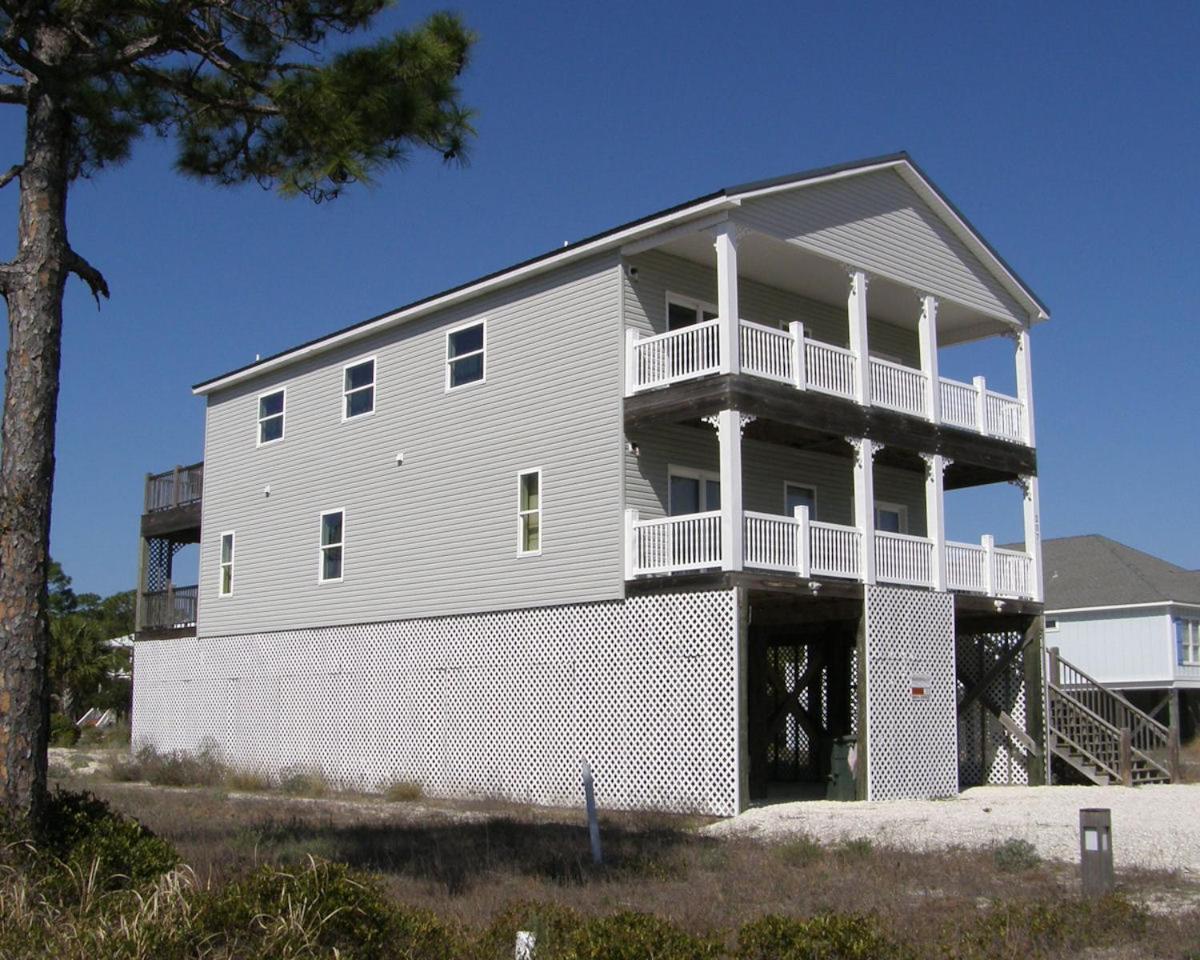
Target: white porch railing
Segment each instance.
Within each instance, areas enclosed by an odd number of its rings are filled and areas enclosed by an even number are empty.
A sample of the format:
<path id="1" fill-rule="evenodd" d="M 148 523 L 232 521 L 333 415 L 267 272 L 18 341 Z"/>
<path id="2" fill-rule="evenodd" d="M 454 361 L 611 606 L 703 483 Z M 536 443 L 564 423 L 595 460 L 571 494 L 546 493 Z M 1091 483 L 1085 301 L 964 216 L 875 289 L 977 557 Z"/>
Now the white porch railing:
<path id="1" fill-rule="evenodd" d="M 934 542 L 927 538 L 876 530 L 875 543 L 876 577 L 882 581 L 914 586 L 933 586 L 932 568 L 934 549 Z"/>
<path id="2" fill-rule="evenodd" d="M 861 580 L 863 533 L 856 527 L 810 520 L 807 508 L 799 506 L 794 517 L 745 511 L 742 516 L 744 567 L 808 577 L 819 576 Z M 628 577 L 666 574 L 722 567 L 721 511 L 642 520 L 631 509 L 627 512 Z M 947 589 L 999 597 L 1032 598 L 1032 558 L 1024 552 L 996 549 L 990 535 L 980 544 L 945 542 L 945 576 Z M 876 579 L 880 582 L 922 587 L 933 587 L 935 544 L 928 538 L 882 531 L 875 531 Z"/>
<path id="3" fill-rule="evenodd" d="M 784 330 L 741 319 L 738 332 L 740 368 L 745 374 L 853 400 L 857 397 L 861 363 L 855 351 L 806 337 L 802 323 L 794 323 Z M 627 390 L 631 394 L 721 372 L 722 364 L 721 319 L 716 319 L 646 338 L 631 329 L 627 335 Z M 1014 442 L 1025 442 L 1024 410 L 1020 400 L 988 389 L 982 376 L 969 384 L 942 377 L 938 383 L 942 423 Z M 927 375 L 920 370 L 877 357 L 868 358 L 868 403 L 923 418 L 928 416 Z"/>
<path id="4" fill-rule="evenodd" d="M 870 357 L 870 394 L 872 402 L 876 405 L 921 417 L 927 417 L 926 388 L 928 377 L 919 370 L 877 357 Z"/>

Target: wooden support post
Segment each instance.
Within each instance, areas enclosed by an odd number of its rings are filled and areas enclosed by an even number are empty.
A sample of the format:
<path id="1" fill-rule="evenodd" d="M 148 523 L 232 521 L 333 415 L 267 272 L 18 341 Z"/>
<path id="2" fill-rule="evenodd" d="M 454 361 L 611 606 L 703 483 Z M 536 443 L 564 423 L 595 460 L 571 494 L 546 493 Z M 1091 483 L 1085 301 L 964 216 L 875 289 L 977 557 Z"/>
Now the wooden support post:
<path id="1" fill-rule="evenodd" d="M 1058 647 L 1052 647 L 1048 649 L 1049 672 L 1049 683 L 1054 686 L 1061 687 L 1061 678 L 1060 651 Z"/>
<path id="2" fill-rule="evenodd" d="M 147 575 L 149 560 L 149 539 L 140 536 L 139 565 L 135 603 L 135 634 L 145 628 L 146 613 L 145 608 L 145 596 L 147 584 Z"/>
<path id="3" fill-rule="evenodd" d="M 794 517 L 797 522 L 796 541 L 797 573 L 800 577 L 808 579 L 811 575 L 811 533 L 809 511 L 807 505 L 799 505 L 794 508 Z"/>
<path id="4" fill-rule="evenodd" d="M 926 503 L 926 534 L 933 544 L 931 570 L 932 588 L 943 592 L 946 588 L 946 567 L 944 489 L 945 458 L 939 454 L 920 454 L 926 465 L 925 497 Z"/>
<path id="5" fill-rule="evenodd" d="M 872 584 L 876 583 L 875 566 L 875 525 L 873 467 L 873 457 L 880 445 L 867 438 L 847 438 L 854 450 L 855 459 L 853 468 L 855 523 L 861 533 L 862 551 L 860 562 L 860 578 L 863 583 Z"/>
<path id="6" fill-rule="evenodd" d="M 926 388 L 926 416 L 932 423 L 939 423 L 941 419 L 940 408 L 940 379 L 938 361 L 938 345 L 936 323 L 938 301 L 935 297 L 924 294 L 921 298 L 921 312 L 919 320 L 919 340 L 921 360 L 921 368 L 927 379 Z"/>
<path id="7" fill-rule="evenodd" d="M 1040 537 L 1040 498 L 1038 476 L 1030 475 L 1021 478 L 1024 493 L 1023 508 L 1025 550 L 1030 558 L 1029 585 L 1031 597 L 1035 602 L 1042 602 L 1044 598 L 1042 562 L 1042 551 Z"/>
<path id="8" fill-rule="evenodd" d="M 1032 396 L 1032 368 L 1030 350 L 1030 330 L 1028 326 L 1024 326 L 1017 332 L 1016 365 L 1017 396 L 1022 406 L 1023 441 L 1030 447 L 1035 447 L 1034 411 Z"/>
<path id="9" fill-rule="evenodd" d="M 1172 782 L 1176 783 L 1180 782 L 1181 771 L 1180 766 L 1180 743 L 1181 731 L 1180 692 L 1177 687 L 1172 687 L 1169 693 L 1170 702 L 1169 713 L 1168 766 Z"/>
<path id="10" fill-rule="evenodd" d="M 639 367 L 637 346 L 640 340 L 640 332 L 635 329 L 626 329 L 625 346 L 626 353 L 625 360 L 625 397 L 632 396 L 640 386 L 638 375 Z"/>
<path id="11" fill-rule="evenodd" d="M 737 234 L 735 224 L 727 221 L 716 229 L 715 245 L 717 260 L 718 308 L 720 331 L 720 374 L 738 374 L 740 370 L 740 318 L 738 298 Z"/>
<path id="12" fill-rule="evenodd" d="M 751 777 L 749 684 L 751 679 L 749 668 L 750 622 L 749 594 L 743 587 L 733 589 L 735 636 L 735 655 L 736 675 L 735 680 L 737 747 L 736 774 L 737 778 L 735 804 L 737 812 L 741 812 L 748 807 L 751 794 Z"/>
<path id="13" fill-rule="evenodd" d="M 789 329 L 792 339 L 791 343 L 793 372 L 793 385 L 798 389 L 805 390 L 807 387 L 805 334 L 804 323 L 794 321 L 789 324 Z"/>
<path id="14" fill-rule="evenodd" d="M 638 559 L 636 524 L 639 518 L 639 511 L 631 508 L 625 510 L 625 580 L 632 580 L 636 577 L 638 568 Z"/>
<path id="15" fill-rule="evenodd" d="M 180 481 L 181 467 L 177 464 L 173 470 L 173 480 L 171 506 L 176 508 L 180 503 Z"/>
<path id="16" fill-rule="evenodd" d="M 1122 727 L 1120 731 L 1119 752 L 1119 770 L 1123 785 L 1131 788 L 1133 784 L 1132 767 L 1132 738 L 1130 728 Z"/>
<path id="17" fill-rule="evenodd" d="M 743 570 L 743 522 L 741 432 L 742 428 L 742 416 L 738 410 L 726 409 L 717 414 L 720 463 L 721 505 L 721 557 L 723 570 L 738 571 Z"/>
<path id="18" fill-rule="evenodd" d="M 144 506 L 143 513 L 150 513 L 152 499 L 151 494 L 152 481 L 153 475 L 149 473 L 145 473 L 144 496 Z"/>
<path id="19" fill-rule="evenodd" d="M 995 550 L 994 537 L 990 535 L 982 535 L 981 542 L 984 553 L 984 562 L 985 596 L 995 596 Z"/>
<path id="20" fill-rule="evenodd" d="M 857 374 L 855 388 L 855 398 L 860 405 L 870 405 L 870 379 L 867 298 L 868 277 L 864 270 L 850 269 L 850 286 L 848 299 L 849 347 L 856 357 Z"/>
<path id="21" fill-rule="evenodd" d="M 1022 662 L 1025 694 L 1025 732 L 1037 745 L 1041 754 L 1037 758 L 1031 754 L 1027 770 L 1029 784 L 1034 786 L 1047 785 L 1049 781 L 1049 767 L 1050 757 L 1047 749 L 1045 720 L 1046 694 L 1043 671 L 1044 655 L 1044 616 L 1032 617 L 1025 630 L 1025 642 Z"/>
<path id="22" fill-rule="evenodd" d="M 977 376 L 972 380 L 976 395 L 976 428 L 979 433 L 986 436 L 988 433 L 986 411 L 986 399 L 987 389 L 985 376 Z"/>
<path id="23" fill-rule="evenodd" d="M 870 800 L 868 760 L 869 747 L 868 736 L 869 709 L 868 702 L 867 641 L 867 601 L 864 597 L 856 635 L 856 681 L 857 703 L 855 707 L 857 713 L 856 732 L 855 795 L 857 800 Z"/>

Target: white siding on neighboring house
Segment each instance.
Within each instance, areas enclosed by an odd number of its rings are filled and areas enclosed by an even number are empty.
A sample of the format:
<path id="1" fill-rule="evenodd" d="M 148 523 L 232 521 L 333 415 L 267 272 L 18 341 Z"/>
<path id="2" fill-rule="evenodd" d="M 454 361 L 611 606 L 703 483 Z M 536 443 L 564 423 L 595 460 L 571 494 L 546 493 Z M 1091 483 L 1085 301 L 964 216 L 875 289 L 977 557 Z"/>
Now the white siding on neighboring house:
<path id="1" fill-rule="evenodd" d="M 623 596 L 621 496 L 621 347 L 618 262 L 615 254 L 578 264 L 386 331 L 210 395 L 207 415 L 199 635 L 264 631 L 611 599 Z M 446 331 L 475 319 L 486 320 L 486 380 L 453 390 L 445 389 Z M 541 555 L 517 557 L 517 472 L 541 468 L 543 537 Z M 343 422 L 343 365 L 368 356 L 376 357 L 375 412 Z M 319 516 L 329 510 L 345 510 L 342 582 L 318 584 Z M 284 440 L 257 448 L 257 395 L 282 384 L 287 386 Z M 234 595 L 217 597 L 219 531 L 237 531 Z"/>
<path id="2" fill-rule="evenodd" d="M 929 293 L 945 297 L 994 316 L 1025 322 L 1028 314 L 945 223 L 935 215 L 900 175 L 890 169 L 743 200 L 738 219 L 759 230 L 836 260 L 852 264 L 891 279 L 912 284 Z"/>
<path id="3" fill-rule="evenodd" d="M 817 520 L 848 525 L 854 524 L 852 461 L 848 458 L 797 450 L 789 447 L 743 439 L 743 497 L 745 510 L 771 514 L 784 515 L 784 482 L 813 485 L 817 488 Z M 638 509 L 642 519 L 664 516 L 668 505 L 668 468 L 688 468 L 719 473 L 719 448 L 715 429 L 663 424 L 629 432 L 629 438 L 638 448 L 637 455 L 626 451 L 625 495 L 627 507 Z M 908 509 L 909 534 L 925 535 L 924 479 L 918 474 L 877 464 L 875 471 L 875 491 L 877 500 L 904 504 Z"/>
<path id="4" fill-rule="evenodd" d="M 1184 663 L 1180 654 L 1176 620 L 1183 620 L 1200 622 L 1200 608 L 1193 606 L 1175 606 L 1170 608 L 1171 623 L 1170 627 L 1173 658 L 1176 679 L 1179 686 L 1194 689 L 1200 689 L 1200 664 Z"/>
<path id="5" fill-rule="evenodd" d="M 624 273 L 625 324 L 647 336 L 667 331 L 666 302 L 668 292 L 715 305 L 717 297 L 717 278 L 714 264 L 711 268 L 657 250 L 627 258 L 628 266 L 638 268 L 636 281 Z M 740 277 L 738 287 L 741 319 L 769 326 L 785 327 L 792 321 L 804 322 L 809 337 L 844 347 L 850 344 L 847 304 L 830 305 Z M 919 344 L 916 331 L 871 319 L 869 323 L 868 338 L 870 352 L 916 367 L 920 365 Z"/>
<path id="6" fill-rule="evenodd" d="M 1057 629 L 1047 629 L 1045 640 L 1047 647 L 1058 647 L 1062 656 L 1100 682 L 1120 687 L 1125 685 L 1168 686 L 1174 676 L 1175 646 L 1171 620 L 1162 607 L 1145 610 L 1103 611 L 1062 614 L 1047 611 L 1047 621 L 1057 621 Z"/>

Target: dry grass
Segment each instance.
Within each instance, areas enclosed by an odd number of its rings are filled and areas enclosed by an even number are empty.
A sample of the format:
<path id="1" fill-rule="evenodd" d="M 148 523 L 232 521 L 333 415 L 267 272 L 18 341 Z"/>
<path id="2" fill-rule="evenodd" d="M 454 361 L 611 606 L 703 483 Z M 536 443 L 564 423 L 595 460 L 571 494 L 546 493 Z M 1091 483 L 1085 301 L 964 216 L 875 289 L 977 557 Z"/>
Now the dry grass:
<path id="1" fill-rule="evenodd" d="M 976 925 L 1001 907 L 1021 912 L 1026 904 L 1073 902 L 1078 882 L 1074 871 L 1062 865 L 973 850 L 915 854 L 860 841 L 823 843 L 802 836 L 772 847 L 746 839 L 715 839 L 696 833 L 697 818 L 615 813 L 602 819 L 605 865 L 591 864 L 586 828 L 579 812 L 528 808 L 502 803 L 456 804 L 432 801 L 391 804 L 375 799 L 306 800 L 284 797 L 231 797 L 209 790 L 163 790 L 140 785 L 88 783 L 88 787 L 174 844 L 203 884 L 223 884 L 260 864 L 297 865 L 314 855 L 380 875 L 387 892 L 403 903 L 428 910 L 469 930 L 480 931 L 514 902 L 531 901 L 570 908 L 587 917 L 632 910 L 656 914 L 699 936 L 719 936 L 767 913 L 806 918 L 826 912 L 876 914 L 884 928 L 908 943 L 933 943 Z M 1112 960 L 1145 956 L 1200 958 L 1200 916 L 1194 911 L 1197 889 L 1177 876 L 1144 872 L 1121 877 L 1120 892 L 1139 902 L 1151 896 L 1187 905 L 1143 931 L 1114 929 L 1109 953 L 1084 955 Z M 1002 952 L 951 953 L 946 956 L 1040 957 L 1016 920 L 993 933 L 1007 944 Z M 1184 944 L 1196 944 L 1197 953 L 1187 954 Z M 1042 917 L 1041 925 L 1066 922 Z"/>

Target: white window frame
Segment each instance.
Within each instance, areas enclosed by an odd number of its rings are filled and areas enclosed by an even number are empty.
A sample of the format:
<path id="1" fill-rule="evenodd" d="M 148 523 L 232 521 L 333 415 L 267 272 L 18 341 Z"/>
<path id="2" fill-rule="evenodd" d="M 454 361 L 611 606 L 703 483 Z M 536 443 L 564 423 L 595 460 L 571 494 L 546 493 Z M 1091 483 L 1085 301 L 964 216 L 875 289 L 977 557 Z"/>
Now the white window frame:
<path id="1" fill-rule="evenodd" d="M 542 477 L 542 467 L 520 470 L 517 475 L 517 557 L 524 557 L 537 556 L 541 555 L 544 543 L 544 491 Z M 522 511 L 521 507 L 522 479 L 529 475 L 536 475 L 538 486 L 538 509 Z M 538 550 L 523 550 L 523 517 L 536 513 L 538 523 Z"/>
<path id="2" fill-rule="evenodd" d="M 1045 618 L 1044 632 L 1053 633 L 1059 632 L 1060 628 L 1060 623 L 1059 618 L 1055 617 Z"/>
<path id="3" fill-rule="evenodd" d="M 286 420 L 287 388 L 284 386 L 259 393 L 256 398 L 256 412 L 257 416 L 256 435 L 256 446 L 260 447 L 282 442 L 286 434 Z M 264 418 L 261 414 L 261 404 L 263 399 L 278 393 L 283 394 L 283 404 L 279 414 L 271 415 Z M 272 440 L 262 441 L 262 427 L 265 420 L 273 419 L 277 415 L 281 422 L 281 429 L 280 436 Z"/>
<path id="4" fill-rule="evenodd" d="M 811 492 L 812 496 L 813 506 L 810 512 L 809 520 L 817 520 L 818 502 L 818 487 L 814 484 L 810 483 L 785 480 L 783 484 L 783 501 L 784 510 L 786 511 L 788 488 L 793 487 L 803 488 Z"/>
<path id="5" fill-rule="evenodd" d="M 713 512 L 707 505 L 707 481 L 714 481 L 720 486 L 720 473 L 692 468 L 668 464 L 667 507 L 667 515 L 672 517 L 672 489 L 671 478 L 675 476 L 697 480 L 699 485 L 699 497 L 704 503 L 704 508 L 698 512 L 702 513 Z M 722 489 L 722 499 L 726 493 Z"/>
<path id="6" fill-rule="evenodd" d="M 719 312 L 716 305 L 696 298 L 678 294 L 668 290 L 665 294 L 664 303 L 664 332 L 670 331 L 670 309 L 671 305 L 693 309 L 697 315 L 697 323 L 703 322 L 703 312 L 709 312 L 719 317 Z"/>
<path id="7" fill-rule="evenodd" d="M 342 422 L 355 421 L 367 418 L 374 414 L 378 406 L 378 362 L 376 354 L 358 358 L 343 365 L 341 375 L 341 406 Z M 346 374 L 349 369 L 366 364 L 369 361 L 372 365 L 372 380 L 369 387 L 372 391 L 372 408 L 368 411 L 352 415 L 348 414 L 348 400 L 351 393 L 359 392 L 368 389 L 366 385 L 349 391 L 346 386 Z"/>
<path id="8" fill-rule="evenodd" d="M 344 580 L 345 572 L 347 529 L 347 523 L 346 512 L 344 508 L 336 508 L 323 511 L 319 514 L 318 529 L 318 584 L 339 583 Z M 322 535 L 324 527 L 324 517 L 341 513 L 341 542 L 334 544 L 322 544 Z M 340 574 L 337 578 L 324 578 L 324 562 L 325 552 L 328 548 L 335 546 L 342 547 Z"/>
<path id="9" fill-rule="evenodd" d="M 1200 666 L 1200 620 L 1183 617 L 1176 617 L 1176 623 L 1182 625 L 1184 635 L 1182 647 L 1182 658 L 1179 665 L 1191 667 Z"/>
<path id="10" fill-rule="evenodd" d="M 218 597 L 228 597 L 234 594 L 234 577 L 236 553 L 236 540 L 235 531 L 225 531 L 220 534 L 218 544 Z M 227 536 L 230 541 L 230 558 L 227 563 L 224 559 L 224 543 Z M 227 566 L 229 570 L 229 588 L 227 592 L 224 588 L 224 573 Z"/>
<path id="11" fill-rule="evenodd" d="M 898 513 L 899 517 L 900 535 L 909 535 L 909 517 L 907 505 L 888 501 L 876 500 L 874 506 L 875 515 L 874 520 L 875 529 L 880 532 L 885 532 L 880 530 L 879 515 L 881 510 Z"/>
<path id="12" fill-rule="evenodd" d="M 449 393 L 458 391 L 485 383 L 487 379 L 488 363 L 487 358 L 488 336 L 488 322 L 487 318 L 472 320 L 449 329 L 445 332 L 444 353 L 444 392 Z M 450 353 L 451 336 L 455 334 L 477 326 L 482 326 L 482 347 L 478 350 L 451 358 Z M 451 370 L 454 363 L 477 355 L 482 356 L 482 376 L 478 379 L 454 386 L 451 385 Z"/>

